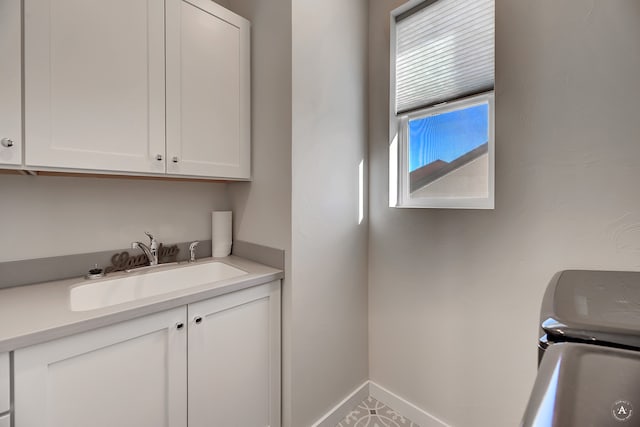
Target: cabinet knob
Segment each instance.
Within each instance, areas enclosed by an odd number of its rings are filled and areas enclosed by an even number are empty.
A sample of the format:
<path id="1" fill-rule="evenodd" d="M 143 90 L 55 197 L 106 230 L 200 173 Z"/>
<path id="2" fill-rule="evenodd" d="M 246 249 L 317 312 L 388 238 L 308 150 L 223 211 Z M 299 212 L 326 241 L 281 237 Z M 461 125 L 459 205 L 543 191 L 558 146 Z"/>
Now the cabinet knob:
<path id="1" fill-rule="evenodd" d="M 179 158 L 176 156 L 175 155 L 172 159 L 173 163 L 177 163 L 179 162 Z"/>
<path id="2" fill-rule="evenodd" d="M 184 327 L 184 323 L 180 322 L 176 324 L 176 329 L 180 330 L 181 329 Z"/>
<path id="3" fill-rule="evenodd" d="M 158 161 L 162 161 L 163 160 L 163 156 L 161 154 L 157 154 L 156 156 L 156 160 Z"/>
<path id="4" fill-rule="evenodd" d="M 3 147 L 8 148 L 12 147 L 14 144 L 13 140 L 12 140 L 8 138 L 2 138 L 0 141 L 0 143 Z"/>
<path id="5" fill-rule="evenodd" d="M 200 324 L 202 321 L 203 320 L 202 317 L 199 316 L 194 318 L 194 322 L 197 324 Z"/>

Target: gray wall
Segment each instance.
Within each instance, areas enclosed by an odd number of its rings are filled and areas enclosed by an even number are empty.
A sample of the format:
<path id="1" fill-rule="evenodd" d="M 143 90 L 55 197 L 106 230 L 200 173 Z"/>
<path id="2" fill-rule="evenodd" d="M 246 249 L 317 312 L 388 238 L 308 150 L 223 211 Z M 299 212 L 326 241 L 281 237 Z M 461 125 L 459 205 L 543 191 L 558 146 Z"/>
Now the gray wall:
<path id="1" fill-rule="evenodd" d="M 292 280 L 293 284 L 292 349 L 292 411 L 291 427 L 309 426 L 368 378 L 367 300 L 367 221 L 358 224 L 358 165 L 367 156 L 367 3 L 362 0 L 326 0 L 321 2 L 309 0 L 292 0 L 292 106 L 293 118 L 292 149 Z"/>
<path id="2" fill-rule="evenodd" d="M 290 248 L 291 232 L 291 80 L 291 1 L 281 0 L 229 0 L 230 9 L 251 21 L 252 101 L 252 182 L 231 183 L 228 188 L 234 212 L 234 230 L 238 239 L 284 249 Z"/>
<path id="3" fill-rule="evenodd" d="M 228 209 L 227 186 L 221 183 L 176 182 L 78 177 L 39 177 L 11 175 L 0 175 L 0 262 L 85 253 L 128 248 L 133 240 L 146 241 L 145 230 L 155 235 L 160 242 L 170 243 L 211 239 L 211 211 L 217 209 Z"/>
<path id="4" fill-rule="evenodd" d="M 496 209 L 492 211 L 401 209 L 387 208 L 388 80 L 388 11 L 403 2 L 370 1 L 370 128 L 371 184 L 369 267 L 371 379 L 456 427 L 515 426 L 520 420 L 535 375 L 538 311 L 544 288 L 555 271 L 572 268 L 640 270 L 640 166 L 640 3 L 632 0 L 609 2 L 576 0 L 554 1 L 497 0 L 496 179 Z"/>

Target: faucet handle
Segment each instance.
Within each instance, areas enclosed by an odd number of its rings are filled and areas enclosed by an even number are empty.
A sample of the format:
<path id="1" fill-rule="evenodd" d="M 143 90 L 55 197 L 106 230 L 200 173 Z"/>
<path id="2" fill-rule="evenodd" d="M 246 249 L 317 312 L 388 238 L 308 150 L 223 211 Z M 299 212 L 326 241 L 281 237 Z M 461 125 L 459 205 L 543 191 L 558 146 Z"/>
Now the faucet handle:
<path id="1" fill-rule="evenodd" d="M 150 248 L 152 251 L 152 252 L 157 250 L 158 249 L 158 245 L 156 240 L 152 234 L 148 232 L 145 232 L 145 233 L 148 237 L 150 240 Z"/>
<path id="2" fill-rule="evenodd" d="M 198 241 L 193 241 L 195 242 L 190 243 L 189 248 L 190 253 L 190 257 L 189 262 L 195 262 L 196 260 L 195 251 L 200 242 Z"/>

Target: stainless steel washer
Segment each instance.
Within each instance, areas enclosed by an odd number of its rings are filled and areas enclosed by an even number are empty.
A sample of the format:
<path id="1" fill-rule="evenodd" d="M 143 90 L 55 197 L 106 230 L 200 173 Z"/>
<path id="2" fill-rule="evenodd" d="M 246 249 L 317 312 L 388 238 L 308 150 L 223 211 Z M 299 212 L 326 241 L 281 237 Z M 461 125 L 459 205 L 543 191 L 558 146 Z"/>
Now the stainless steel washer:
<path id="1" fill-rule="evenodd" d="M 640 426 L 640 272 L 588 271 L 570 270 L 556 274 L 546 290 L 542 305 L 540 322 L 541 336 L 538 343 L 539 369 L 532 393 L 521 424 L 522 427 L 609 427 Z"/>

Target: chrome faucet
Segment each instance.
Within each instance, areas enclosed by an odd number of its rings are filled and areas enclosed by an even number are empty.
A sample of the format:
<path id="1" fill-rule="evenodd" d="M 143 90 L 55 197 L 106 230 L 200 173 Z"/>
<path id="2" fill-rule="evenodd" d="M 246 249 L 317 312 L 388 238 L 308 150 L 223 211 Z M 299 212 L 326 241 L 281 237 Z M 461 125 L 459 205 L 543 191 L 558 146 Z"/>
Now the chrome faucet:
<path id="1" fill-rule="evenodd" d="M 194 241 L 189 245 L 190 257 L 189 262 L 191 263 L 196 262 L 196 256 L 195 251 L 196 253 L 196 248 L 200 242 L 198 241 Z"/>
<path id="2" fill-rule="evenodd" d="M 150 241 L 150 245 L 148 246 L 140 242 L 132 242 L 131 246 L 132 250 L 138 248 L 142 250 L 147 257 L 149 261 L 149 265 L 153 266 L 158 264 L 158 246 L 156 240 L 150 233 L 146 232 L 144 233 L 149 237 Z"/>

